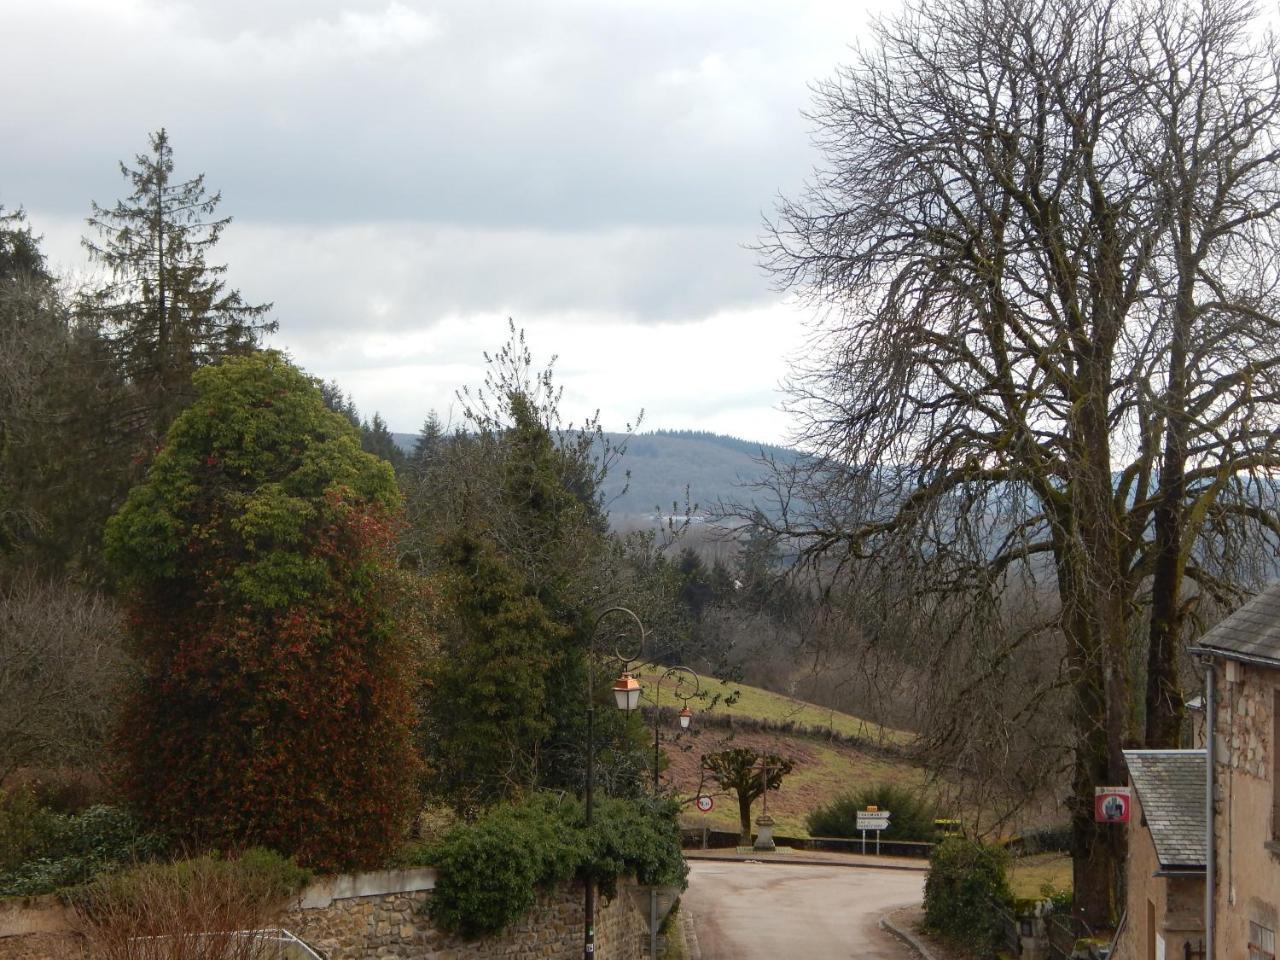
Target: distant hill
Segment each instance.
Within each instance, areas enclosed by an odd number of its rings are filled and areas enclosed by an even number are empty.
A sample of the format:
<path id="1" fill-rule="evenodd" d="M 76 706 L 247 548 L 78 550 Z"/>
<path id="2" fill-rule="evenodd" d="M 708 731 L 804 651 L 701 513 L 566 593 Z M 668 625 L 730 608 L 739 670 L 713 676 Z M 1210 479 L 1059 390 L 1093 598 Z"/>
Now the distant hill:
<path id="1" fill-rule="evenodd" d="M 614 523 L 630 518 L 670 514 L 674 502 L 682 512 L 687 486 L 690 500 L 703 513 L 718 500 L 750 500 L 753 492 L 746 487 L 764 474 L 761 456 L 771 456 L 783 462 L 792 461 L 798 454 L 790 449 L 702 431 L 655 431 L 627 437 L 611 433 L 608 438 L 616 444 L 626 440 L 627 452 L 605 483 L 605 495 Z M 393 437 L 404 450 L 412 450 L 415 435 L 398 433 Z M 631 473 L 629 486 L 625 473 Z"/>

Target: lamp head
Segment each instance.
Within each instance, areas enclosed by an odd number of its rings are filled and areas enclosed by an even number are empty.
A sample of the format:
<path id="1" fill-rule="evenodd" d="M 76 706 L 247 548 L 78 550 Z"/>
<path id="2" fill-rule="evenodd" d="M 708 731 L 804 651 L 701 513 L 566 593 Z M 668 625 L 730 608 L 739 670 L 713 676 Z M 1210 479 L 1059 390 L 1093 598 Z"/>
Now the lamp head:
<path id="1" fill-rule="evenodd" d="M 689 730 L 691 723 L 692 713 L 686 704 L 679 712 L 679 725 L 682 730 Z"/>
<path id="2" fill-rule="evenodd" d="M 635 709 L 638 705 L 641 689 L 639 681 L 629 673 L 624 672 L 615 682 L 613 686 L 613 691 L 618 709 L 629 712 Z"/>

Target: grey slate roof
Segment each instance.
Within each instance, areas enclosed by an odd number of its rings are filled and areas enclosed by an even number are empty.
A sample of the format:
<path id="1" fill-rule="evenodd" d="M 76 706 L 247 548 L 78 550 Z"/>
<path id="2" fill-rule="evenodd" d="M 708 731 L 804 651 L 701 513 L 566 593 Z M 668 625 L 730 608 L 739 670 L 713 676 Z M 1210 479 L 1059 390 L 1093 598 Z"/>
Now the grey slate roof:
<path id="1" fill-rule="evenodd" d="M 1275 662 L 1280 667 L 1280 581 L 1270 585 L 1209 631 L 1195 645 L 1211 652 L 1220 652 L 1229 657 L 1233 654 Z"/>
<path id="2" fill-rule="evenodd" d="M 1133 785 L 1141 802 L 1147 826 L 1152 836 L 1161 868 L 1204 868 L 1206 858 L 1205 775 L 1205 752 L 1201 750 L 1125 750 L 1124 754 Z"/>

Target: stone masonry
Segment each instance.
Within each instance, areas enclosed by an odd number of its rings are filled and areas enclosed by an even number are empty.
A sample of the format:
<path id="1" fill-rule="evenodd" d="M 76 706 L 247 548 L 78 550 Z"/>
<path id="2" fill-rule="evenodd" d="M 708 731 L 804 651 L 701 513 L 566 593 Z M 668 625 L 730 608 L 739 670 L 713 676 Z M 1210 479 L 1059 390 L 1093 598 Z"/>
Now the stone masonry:
<path id="1" fill-rule="evenodd" d="M 331 960 L 480 960 L 487 957 L 527 960 L 578 960 L 583 950 L 583 888 L 577 883 L 539 892 L 534 907 L 499 936 L 470 941 L 442 933 L 433 926 L 426 911 L 434 881 L 434 871 L 417 870 L 332 878 L 312 885 L 281 924 Z M 55 909 L 50 901 L 0 908 L 0 960 L 82 960 L 86 953 L 68 918 Z M 597 901 L 596 953 L 601 960 L 642 960 L 648 931 L 643 912 L 635 905 L 635 887 L 620 881 L 618 897 Z"/>
<path id="2" fill-rule="evenodd" d="M 366 960 L 372 958 L 459 960 L 500 957 L 516 960 L 575 960 L 583 954 L 583 890 L 577 884 L 539 893 L 536 904 L 501 935 L 470 941 L 441 933 L 431 923 L 425 911 L 432 893 L 425 891 L 336 899 L 324 909 L 301 909 L 289 913 L 284 926 L 332 960 Z M 596 928 L 597 954 L 603 960 L 641 960 L 646 933 L 645 921 L 623 888 L 612 901 L 599 901 Z"/>

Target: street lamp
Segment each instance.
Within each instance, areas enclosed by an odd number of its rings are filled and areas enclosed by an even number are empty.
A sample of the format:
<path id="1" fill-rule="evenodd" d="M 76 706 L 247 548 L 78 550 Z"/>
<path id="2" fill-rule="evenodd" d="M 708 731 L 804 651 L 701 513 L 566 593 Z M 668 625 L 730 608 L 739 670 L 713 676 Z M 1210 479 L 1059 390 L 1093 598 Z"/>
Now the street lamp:
<path id="1" fill-rule="evenodd" d="M 660 696 L 662 681 L 672 678 L 676 679 L 676 694 L 684 703 L 678 714 L 680 730 L 688 730 L 691 724 L 692 714 L 688 705 L 689 700 L 700 694 L 700 679 L 697 673 L 688 667 L 680 666 L 671 666 L 655 680 L 653 705 L 654 729 L 653 788 L 655 799 L 659 794 L 660 788 L 659 775 L 660 753 Z M 657 887 L 650 887 L 650 957 L 655 960 L 657 956 Z M 682 692 L 687 680 L 692 680 L 692 691 L 686 694 Z"/>
<path id="2" fill-rule="evenodd" d="M 678 665 L 667 668 L 655 681 L 653 714 L 654 718 L 654 747 L 653 788 L 656 797 L 659 790 L 660 736 L 660 695 L 662 683 L 666 680 L 676 678 L 675 694 L 684 702 L 678 714 L 679 727 L 683 730 L 688 730 L 691 724 L 692 714 L 687 702 L 700 695 L 700 676 L 688 667 Z M 692 683 L 692 690 L 687 693 L 682 691 Z"/>
<path id="3" fill-rule="evenodd" d="M 626 631 L 615 637 L 614 654 L 626 666 L 638 658 L 643 648 L 646 634 L 643 623 L 633 611 L 624 607 L 612 607 L 602 612 L 595 620 L 589 638 L 586 678 L 587 688 L 587 743 L 585 801 L 585 822 L 589 830 L 593 822 L 593 800 L 595 747 L 594 730 L 595 702 L 591 668 L 596 658 L 596 642 L 600 625 L 608 616 L 621 615 L 629 620 L 628 628 L 635 627 L 635 656 L 625 656 L 622 646 L 626 639 Z M 595 960 L 594 916 L 595 912 L 595 880 L 589 867 L 584 882 L 584 960 Z M 629 713 L 638 704 L 641 687 L 638 681 L 625 670 L 613 684 L 616 707 Z"/>

